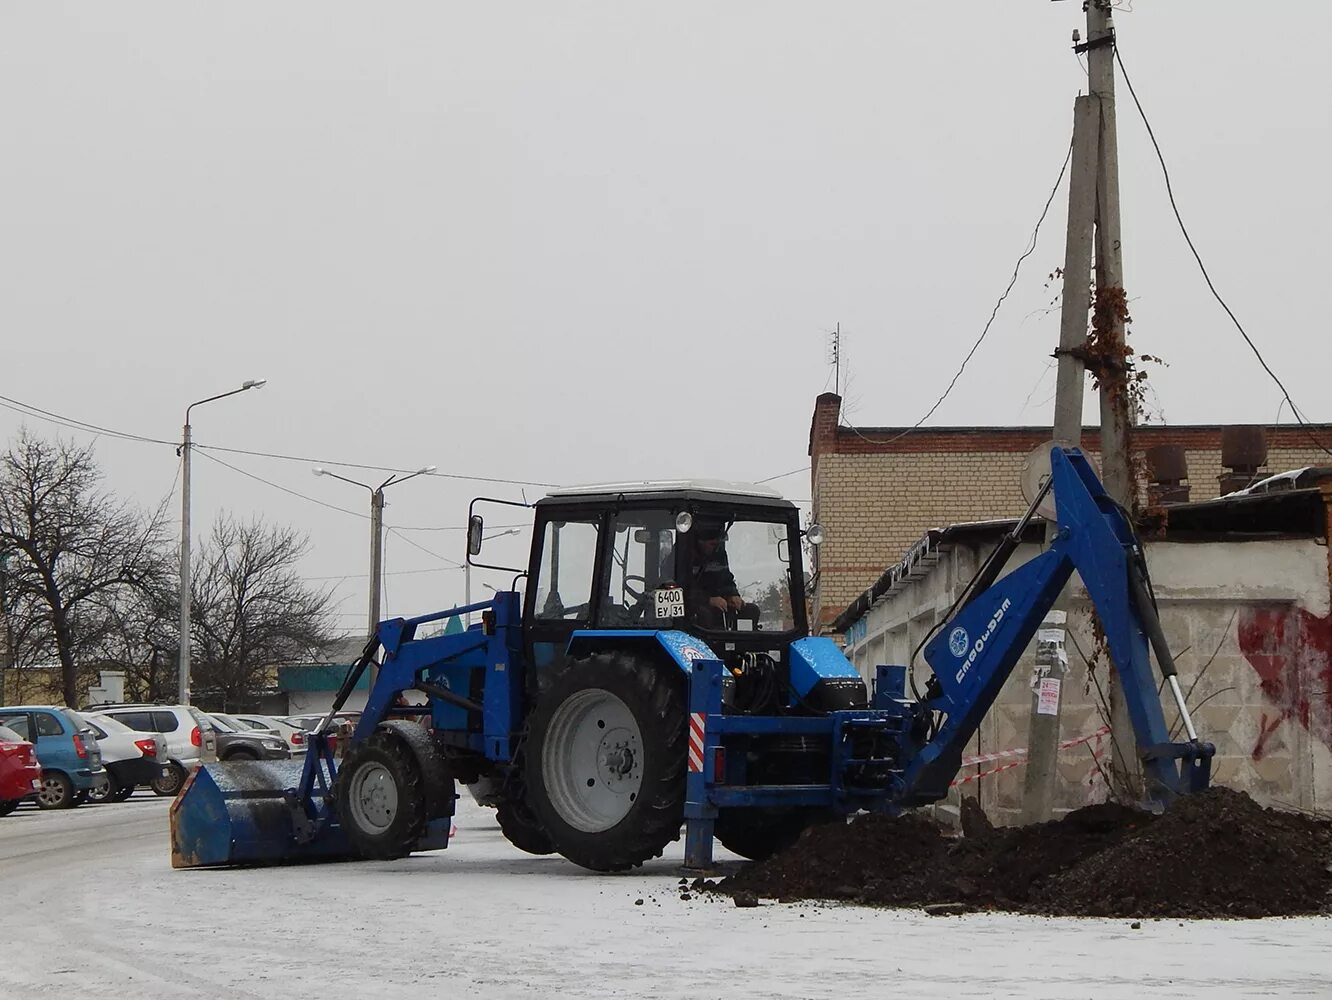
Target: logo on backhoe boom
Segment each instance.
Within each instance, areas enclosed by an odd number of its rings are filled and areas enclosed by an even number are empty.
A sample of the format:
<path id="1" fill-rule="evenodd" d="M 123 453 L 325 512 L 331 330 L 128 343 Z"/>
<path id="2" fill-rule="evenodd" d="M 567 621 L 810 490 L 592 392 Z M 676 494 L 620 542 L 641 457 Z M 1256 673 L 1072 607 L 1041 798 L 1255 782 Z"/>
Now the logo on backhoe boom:
<path id="1" fill-rule="evenodd" d="M 964 661 L 959 667 L 955 676 L 955 682 L 961 683 L 973 665 L 986 643 L 1002 621 L 1012 602 L 1006 597 L 988 622 L 985 630 L 972 646 Z M 959 657 L 967 650 L 967 633 L 962 628 L 957 628 L 950 634 L 949 641 L 950 652 Z"/>

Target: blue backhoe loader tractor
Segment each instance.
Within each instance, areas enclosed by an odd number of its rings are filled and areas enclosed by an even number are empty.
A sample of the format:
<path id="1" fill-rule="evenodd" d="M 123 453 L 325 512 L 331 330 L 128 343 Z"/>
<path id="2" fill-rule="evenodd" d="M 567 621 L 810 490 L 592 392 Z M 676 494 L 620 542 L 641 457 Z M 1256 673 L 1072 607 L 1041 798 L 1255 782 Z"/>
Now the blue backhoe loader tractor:
<path id="1" fill-rule="evenodd" d="M 555 490 L 533 505 L 533 540 L 528 564 L 494 600 L 410 619 L 385 620 L 351 669 L 302 761 L 211 764 L 193 773 L 171 809 L 173 865 L 185 867 L 343 857 L 393 858 L 446 845 L 458 783 L 485 789 L 506 838 L 530 854 L 557 853 L 593 871 L 623 871 L 656 856 L 685 829 L 687 866 L 710 866 L 714 839 L 748 859 L 764 857 L 789 844 L 811 823 L 861 810 L 893 812 L 942 799 L 960 767 L 962 751 L 1075 568 L 1099 613 L 1133 724 L 1147 797 L 1156 802 L 1208 785 L 1213 749 L 1193 729 L 1158 621 L 1145 562 L 1128 516 L 1110 499 L 1079 451 L 1055 447 L 1046 484 L 1031 508 L 922 645 L 932 674 L 922 693 L 908 693 L 909 665 L 880 666 L 868 685 L 830 639 L 809 635 L 802 549 L 821 540 L 817 525 L 802 532 L 796 507 L 765 487 L 719 482 L 628 483 Z M 999 578 L 1024 526 L 1051 489 L 1058 509 L 1058 535 L 1039 557 Z M 378 675 L 340 760 L 331 750 L 332 718 L 372 662 Z M 1189 739 L 1170 741 L 1148 651 L 1152 647 Z M 479 558 L 484 522 L 474 500 L 468 535 L 468 562 L 494 570 Z M 458 614 L 480 613 L 464 632 L 428 634 L 431 626 Z M 404 707 L 397 696 L 411 688 L 426 694 L 426 705 Z"/>

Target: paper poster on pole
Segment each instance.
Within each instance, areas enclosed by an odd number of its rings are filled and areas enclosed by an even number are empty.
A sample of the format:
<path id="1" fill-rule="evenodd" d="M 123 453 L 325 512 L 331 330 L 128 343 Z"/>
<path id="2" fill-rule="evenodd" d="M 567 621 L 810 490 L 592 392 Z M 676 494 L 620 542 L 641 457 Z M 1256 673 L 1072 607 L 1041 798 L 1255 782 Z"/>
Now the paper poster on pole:
<path id="1" fill-rule="evenodd" d="M 1061 681 L 1057 678 L 1041 678 L 1039 688 L 1036 710 L 1039 715 L 1058 715 Z"/>

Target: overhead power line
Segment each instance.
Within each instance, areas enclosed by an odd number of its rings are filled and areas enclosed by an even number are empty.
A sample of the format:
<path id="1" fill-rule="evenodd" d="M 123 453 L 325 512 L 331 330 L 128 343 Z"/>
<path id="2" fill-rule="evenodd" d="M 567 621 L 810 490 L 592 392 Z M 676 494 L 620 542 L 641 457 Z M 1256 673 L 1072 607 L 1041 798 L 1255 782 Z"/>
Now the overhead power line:
<path id="1" fill-rule="evenodd" d="M 291 455 L 212 445 L 194 444 L 195 449 L 200 449 L 316 465 L 328 465 L 346 468 L 405 474 L 419 473 L 419 469 L 410 469 Z M 531 486 L 554 488 L 561 484 L 515 479 L 511 479 L 435 471 L 421 474 L 428 477 L 506 485 Z"/>
<path id="2" fill-rule="evenodd" d="M 334 505 L 283 486 L 247 471 L 209 454 L 203 453 L 201 456 L 234 472 L 287 494 L 318 505 L 325 508 L 363 519 L 370 519 L 368 514 Z"/>
<path id="3" fill-rule="evenodd" d="M 912 425 L 898 434 L 884 441 L 875 440 L 867 437 L 854 427 L 847 427 L 867 442 L 879 445 L 886 445 L 898 440 L 916 430 L 935 413 L 952 392 L 969 363 L 987 336 L 1000 308 L 1016 284 L 1022 265 L 1036 250 L 1039 233 L 1055 197 L 1061 186 L 1072 156 L 1073 144 L 1071 139 L 1056 180 L 1050 191 L 1034 227 L 1027 248 L 1016 260 L 1011 277 L 1004 291 L 998 298 L 986 323 L 944 391 L 927 411 Z"/>
<path id="4" fill-rule="evenodd" d="M 1158 142 L 1122 60 L 1118 44 L 1114 48 L 1114 57 L 1150 139 L 1162 170 L 1168 199 L 1180 230 L 1203 276 L 1208 289 L 1229 318 L 1264 370 L 1280 390 L 1293 415 L 1311 441 L 1325 453 L 1332 455 L 1332 451 L 1314 435 L 1305 418 L 1281 380 L 1269 365 L 1232 310 L 1219 293 L 1183 221 L 1175 199 L 1171 178 Z"/>
<path id="5" fill-rule="evenodd" d="M 0 394 L 0 406 L 23 415 L 31 416 L 75 430 L 127 440 L 176 448 L 180 446 L 180 441 L 156 438 L 108 427 L 61 414 Z M 420 470 L 268 452 L 196 443 L 191 446 L 195 449 L 252 456 L 317 465 L 405 474 L 415 473 Z M 552 488 L 561 484 L 526 480 L 442 472 L 436 471 L 425 474 L 437 478 L 506 485 Z"/>
<path id="6" fill-rule="evenodd" d="M 801 473 L 809 471 L 810 467 L 808 464 L 788 472 L 772 476 L 757 480 L 755 484 L 763 484 L 771 482 Z"/>
<path id="7" fill-rule="evenodd" d="M 0 395 L 0 406 L 27 416 L 32 416 L 76 430 L 133 441 L 169 446 L 177 446 L 179 442 L 158 439 L 106 427 L 58 414 L 7 396 Z"/>

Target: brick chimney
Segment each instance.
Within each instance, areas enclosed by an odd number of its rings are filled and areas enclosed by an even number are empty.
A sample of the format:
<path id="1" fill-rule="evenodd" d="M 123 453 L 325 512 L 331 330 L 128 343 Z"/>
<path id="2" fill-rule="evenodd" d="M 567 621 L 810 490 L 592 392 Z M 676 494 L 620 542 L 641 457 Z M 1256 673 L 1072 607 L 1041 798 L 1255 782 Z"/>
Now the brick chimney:
<path id="1" fill-rule="evenodd" d="M 1145 454 L 1149 477 L 1147 496 L 1149 506 L 1189 502 L 1191 489 L 1184 481 L 1188 479 L 1187 457 L 1183 445 L 1173 444 L 1148 448 Z"/>
<path id="2" fill-rule="evenodd" d="M 813 471 L 817 470 L 818 459 L 821 454 L 827 454 L 835 452 L 836 434 L 840 412 L 841 397 L 834 393 L 826 392 L 817 396 L 811 424 L 809 443 L 809 452 Z"/>
<path id="3" fill-rule="evenodd" d="M 1262 477 L 1258 471 L 1267 461 L 1266 428 L 1260 425 L 1236 425 L 1223 428 L 1221 444 L 1221 462 L 1226 471 L 1218 477 L 1220 496 L 1245 488 Z"/>

